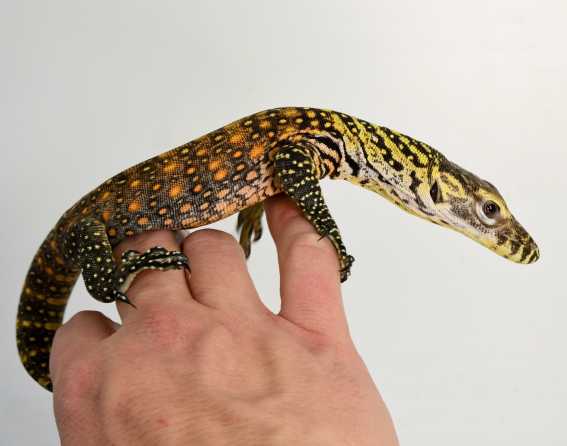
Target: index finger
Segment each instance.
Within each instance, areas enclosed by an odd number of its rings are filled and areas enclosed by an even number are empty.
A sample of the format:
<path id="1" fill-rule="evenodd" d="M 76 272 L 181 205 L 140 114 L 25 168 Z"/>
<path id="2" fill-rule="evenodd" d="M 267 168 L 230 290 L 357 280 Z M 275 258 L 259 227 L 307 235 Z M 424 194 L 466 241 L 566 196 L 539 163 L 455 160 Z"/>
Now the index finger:
<path id="1" fill-rule="evenodd" d="M 338 256 L 330 241 L 320 236 L 291 200 L 282 194 L 265 201 L 265 207 L 269 226 L 277 248 L 280 272 L 281 316 L 306 329 L 330 336 L 342 336 L 349 332 L 341 294 Z"/>

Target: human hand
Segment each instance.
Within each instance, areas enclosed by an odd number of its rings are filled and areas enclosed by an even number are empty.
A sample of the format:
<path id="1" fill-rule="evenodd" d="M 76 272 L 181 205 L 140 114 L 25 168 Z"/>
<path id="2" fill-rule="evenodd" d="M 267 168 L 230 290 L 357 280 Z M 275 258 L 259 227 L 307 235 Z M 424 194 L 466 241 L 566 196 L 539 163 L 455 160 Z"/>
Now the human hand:
<path id="1" fill-rule="evenodd" d="M 288 199 L 277 196 L 266 203 L 268 222 L 278 250 L 280 273 L 281 312 L 276 316 L 262 304 L 247 270 L 243 253 L 234 238 L 222 232 L 209 230 L 196 231 L 183 241 L 182 248 L 191 261 L 192 275 L 188 280 L 183 271 L 142 272 L 127 292 L 137 309 L 119 303 L 118 308 L 123 324 L 119 326 L 98 312 L 80 312 L 59 329 L 54 341 L 50 367 L 54 388 L 55 416 L 63 445 L 150 445 L 163 444 L 208 445 L 397 445 L 395 431 L 387 410 L 350 338 L 340 291 L 337 257 L 329 241 L 321 240 L 312 227 Z M 158 244 L 172 250 L 180 248 L 171 232 L 159 231 L 129 239 L 120 245 L 120 250 L 133 249 L 141 251 Z"/>

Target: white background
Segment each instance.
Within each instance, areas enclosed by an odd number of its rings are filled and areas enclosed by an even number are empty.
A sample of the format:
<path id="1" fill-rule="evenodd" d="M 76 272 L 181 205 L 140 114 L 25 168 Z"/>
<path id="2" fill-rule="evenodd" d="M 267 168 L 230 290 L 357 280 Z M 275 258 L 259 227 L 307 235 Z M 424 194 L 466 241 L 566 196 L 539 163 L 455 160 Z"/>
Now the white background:
<path id="1" fill-rule="evenodd" d="M 28 1 L 2 1 L 0 17 L 0 153 L 0 282 L 3 288 L 0 303 L 0 444 L 57 445 L 50 396 L 26 375 L 15 352 L 14 324 L 21 283 L 36 248 L 63 211 L 88 190 L 124 168 L 248 114 L 274 106 L 303 105 L 337 109 L 397 129 L 432 144 L 452 160 L 496 184 L 519 219 L 539 243 L 542 258 L 530 267 L 509 263 L 462 236 L 411 217 L 375 195 L 342 182 L 324 182 L 324 192 L 350 250 L 357 260 L 343 291 L 353 336 L 391 411 L 403 445 L 567 445 L 566 287 L 565 282 L 566 229 L 567 31 L 567 4 L 564 0 L 386 1 Z M 266 303 L 277 310 L 277 275 L 273 244 L 268 235 L 255 249 L 249 266 Z M 115 313 L 87 296 L 81 281 L 72 297 L 67 316 L 86 308 Z M 232 218 L 217 226 L 231 232 L 236 221 Z"/>

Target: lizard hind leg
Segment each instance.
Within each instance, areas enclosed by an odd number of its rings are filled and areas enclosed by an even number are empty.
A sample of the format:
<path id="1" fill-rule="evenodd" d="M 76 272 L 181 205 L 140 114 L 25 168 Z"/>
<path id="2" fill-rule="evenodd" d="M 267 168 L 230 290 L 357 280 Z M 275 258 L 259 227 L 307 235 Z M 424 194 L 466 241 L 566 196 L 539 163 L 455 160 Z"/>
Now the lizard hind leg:
<path id="1" fill-rule="evenodd" d="M 183 253 L 176 251 L 169 251 L 161 247 L 151 248 L 144 253 L 129 250 L 123 253 L 120 265 L 115 261 L 104 223 L 92 218 L 84 218 L 70 230 L 70 236 L 65 244 L 67 255 L 71 261 L 80 265 L 85 285 L 89 294 L 97 300 L 107 303 L 117 301 L 121 301 L 132 305 L 125 293 L 138 273 L 145 269 L 152 269 L 163 270 L 189 268 L 187 258 Z"/>
<path id="2" fill-rule="evenodd" d="M 246 258 L 250 257 L 251 248 L 251 244 L 259 240 L 262 235 L 262 219 L 264 212 L 263 203 L 257 203 L 243 210 L 238 214 L 237 225 L 237 229 L 240 235 L 239 243 L 244 251 Z"/>

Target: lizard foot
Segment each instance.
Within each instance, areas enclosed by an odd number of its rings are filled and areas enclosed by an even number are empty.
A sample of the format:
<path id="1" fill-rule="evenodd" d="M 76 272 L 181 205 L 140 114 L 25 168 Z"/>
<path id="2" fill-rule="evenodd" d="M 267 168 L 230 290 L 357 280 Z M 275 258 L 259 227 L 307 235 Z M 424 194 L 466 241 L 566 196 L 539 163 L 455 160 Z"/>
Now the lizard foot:
<path id="1" fill-rule="evenodd" d="M 187 257 L 182 253 L 178 251 L 169 251 L 161 246 L 157 246 L 147 250 L 143 253 L 131 250 L 127 251 L 122 254 L 122 262 L 116 271 L 115 280 L 116 287 L 119 291 L 118 292 L 121 296 L 116 296 L 116 300 L 121 300 L 132 305 L 128 299 L 124 294 L 130 286 L 137 274 L 146 269 L 164 271 L 178 269 L 185 269 L 190 273 L 189 263 Z"/>
<path id="2" fill-rule="evenodd" d="M 252 242 L 258 241 L 262 235 L 262 218 L 264 211 L 262 203 L 258 203 L 250 207 L 241 211 L 238 216 L 237 225 L 237 229 L 240 234 L 240 238 L 239 242 L 247 259 L 250 255 Z"/>

